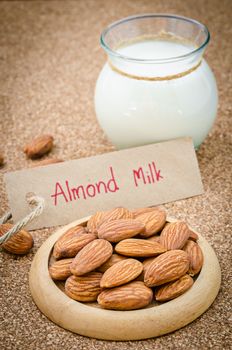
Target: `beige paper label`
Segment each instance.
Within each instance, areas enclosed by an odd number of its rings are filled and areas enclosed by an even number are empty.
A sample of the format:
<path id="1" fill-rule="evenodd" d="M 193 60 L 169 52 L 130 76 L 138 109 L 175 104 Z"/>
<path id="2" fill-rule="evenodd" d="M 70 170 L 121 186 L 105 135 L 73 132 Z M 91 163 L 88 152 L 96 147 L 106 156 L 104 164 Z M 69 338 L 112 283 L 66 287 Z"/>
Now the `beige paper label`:
<path id="1" fill-rule="evenodd" d="M 143 146 L 109 153 L 93 157 L 64 162 L 41 167 L 12 172 L 5 175 L 5 180 L 11 211 L 15 222 L 23 218 L 29 211 L 28 205 L 25 199 L 26 195 L 31 192 L 43 197 L 46 203 L 45 209 L 41 216 L 28 225 L 29 229 L 34 229 L 66 224 L 78 219 L 92 214 L 100 210 L 105 210 L 120 206 L 124 206 L 130 209 L 134 208 L 161 204 L 197 195 L 204 193 L 196 157 L 191 138 L 182 138 L 176 140 Z"/>

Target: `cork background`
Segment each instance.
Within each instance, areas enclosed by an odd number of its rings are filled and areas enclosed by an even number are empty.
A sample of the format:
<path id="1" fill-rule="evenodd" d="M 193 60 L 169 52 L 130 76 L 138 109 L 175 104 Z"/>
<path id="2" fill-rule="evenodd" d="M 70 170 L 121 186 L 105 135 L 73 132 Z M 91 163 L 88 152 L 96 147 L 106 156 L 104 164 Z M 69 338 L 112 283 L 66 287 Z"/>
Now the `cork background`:
<path id="1" fill-rule="evenodd" d="M 5 164 L 0 170 L 0 196 L 1 200 L 0 215 L 9 210 L 3 178 L 5 172 L 29 167 L 32 162 L 26 159 L 21 147 L 33 137 L 43 133 L 51 133 L 55 138 L 55 146 L 50 156 L 69 160 L 99 154 L 114 150 L 98 125 L 95 117 L 93 101 L 95 82 L 106 57 L 99 45 L 99 37 L 102 30 L 113 21 L 129 15 L 152 12 L 173 13 L 195 18 L 208 26 L 212 37 L 206 57 L 216 76 L 220 99 L 217 120 L 211 132 L 197 153 L 200 168 L 205 191 L 204 195 L 165 205 L 170 215 L 185 220 L 206 237 L 215 250 L 220 262 L 222 273 L 222 284 L 219 295 L 208 311 L 191 324 L 171 334 L 154 339 L 130 342 L 113 342 L 91 339 L 71 333 L 55 325 L 42 315 L 33 302 L 28 288 L 28 274 L 31 262 L 37 250 L 55 228 L 32 232 L 35 243 L 32 250 L 27 256 L 19 257 L 0 251 L 0 339 L 1 349 L 54 350 L 60 349 L 101 350 L 129 349 L 134 350 L 175 349 L 231 349 L 231 303 L 231 198 L 232 186 L 231 165 L 232 143 L 231 107 L 232 77 L 231 20 L 232 2 L 228 0 L 155 0 L 98 0 L 74 1 L 0 1 L 0 150 L 5 156 Z M 18 206 L 22 199 L 18 197 Z"/>

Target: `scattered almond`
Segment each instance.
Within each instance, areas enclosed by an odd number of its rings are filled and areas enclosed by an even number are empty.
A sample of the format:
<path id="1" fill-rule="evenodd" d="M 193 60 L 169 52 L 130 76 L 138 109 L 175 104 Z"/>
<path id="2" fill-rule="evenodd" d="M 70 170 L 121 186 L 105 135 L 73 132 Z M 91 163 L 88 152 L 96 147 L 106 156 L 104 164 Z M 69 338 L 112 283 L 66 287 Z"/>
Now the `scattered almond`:
<path id="1" fill-rule="evenodd" d="M 29 143 L 26 145 L 25 146 L 23 151 L 24 151 L 28 158 L 38 158 L 50 152 L 53 146 L 53 136 L 49 135 L 42 135 L 35 138 Z"/>
<path id="2" fill-rule="evenodd" d="M 30 251 L 32 247 L 34 242 L 32 236 L 28 231 L 24 230 L 20 230 L 9 238 L 9 239 L 0 246 L 10 253 L 21 255 L 26 254 Z M 13 227 L 13 225 L 8 223 L 7 223 L 0 225 L 0 236 L 2 236 L 7 232 Z"/>
<path id="3" fill-rule="evenodd" d="M 3 166 L 4 164 L 4 157 L 2 153 L 0 153 L 0 166 Z"/>

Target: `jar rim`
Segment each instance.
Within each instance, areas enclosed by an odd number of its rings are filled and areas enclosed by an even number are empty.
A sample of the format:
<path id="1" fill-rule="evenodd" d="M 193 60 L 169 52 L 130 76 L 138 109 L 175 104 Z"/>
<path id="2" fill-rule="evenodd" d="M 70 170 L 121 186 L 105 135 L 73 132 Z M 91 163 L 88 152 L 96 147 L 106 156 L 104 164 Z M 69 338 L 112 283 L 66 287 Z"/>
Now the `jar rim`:
<path id="1" fill-rule="evenodd" d="M 102 32 L 100 38 L 100 43 L 102 47 L 109 55 L 126 60 L 131 62 L 138 63 L 167 63 L 185 59 L 197 53 L 202 51 L 210 41 L 210 33 L 206 25 L 203 24 L 196 20 L 186 17 L 172 14 L 156 13 L 149 13 L 145 14 L 142 14 L 130 16 L 119 20 L 114 22 L 105 28 Z M 186 22 L 191 23 L 196 25 L 204 31 L 206 37 L 202 44 L 193 50 L 191 50 L 187 53 L 181 55 L 165 58 L 152 59 L 136 58 L 129 56 L 124 55 L 111 48 L 110 46 L 106 44 L 105 39 L 106 35 L 114 28 L 126 22 L 127 22 L 139 19 L 143 19 L 145 18 L 160 18 L 175 19 Z"/>

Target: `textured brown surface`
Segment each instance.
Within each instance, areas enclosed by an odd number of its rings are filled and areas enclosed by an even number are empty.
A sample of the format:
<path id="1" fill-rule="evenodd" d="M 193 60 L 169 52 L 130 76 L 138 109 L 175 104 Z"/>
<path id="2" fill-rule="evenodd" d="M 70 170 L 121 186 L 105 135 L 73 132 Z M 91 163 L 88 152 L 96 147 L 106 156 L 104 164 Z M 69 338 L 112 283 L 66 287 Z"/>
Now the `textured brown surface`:
<path id="1" fill-rule="evenodd" d="M 28 286 L 28 273 L 32 259 L 36 251 L 53 230 L 42 230 L 34 232 L 35 245 L 31 253 L 24 257 L 16 257 L 0 251 L 1 280 L 0 285 L 0 343 L 2 349 L 70 349 L 111 349 L 149 350 L 154 349 L 231 349 L 231 335 L 229 326 L 230 308 L 229 281 L 231 277 L 229 261 L 231 250 L 231 167 L 232 144 L 231 135 L 231 92 L 232 88 L 231 57 L 231 20 L 232 2 L 224 0 L 172 0 L 140 0 L 86 1 L 50 1 L 0 2 L 0 69 L 1 73 L 0 96 L 0 151 L 5 154 L 6 163 L 1 172 L 25 168 L 33 162 L 27 160 L 21 150 L 23 144 L 32 137 L 44 132 L 54 134 L 56 146 L 52 152 L 53 156 L 68 160 L 98 154 L 113 150 L 95 121 L 93 100 L 95 80 L 106 58 L 98 44 L 100 32 L 106 25 L 119 18 L 138 13 L 155 12 L 167 12 L 189 16 L 205 23 L 211 31 L 212 40 L 206 56 L 217 78 L 220 101 L 217 121 L 212 131 L 198 152 L 198 158 L 205 190 L 204 195 L 166 205 L 170 215 L 174 215 L 188 222 L 205 236 L 215 249 L 221 265 L 223 278 L 221 290 L 216 300 L 210 309 L 196 321 L 184 328 L 169 335 L 154 339 L 132 342 L 110 342 L 91 339 L 76 335 L 61 329 L 43 316 L 32 301 Z M 0 189 L 1 193 L 1 215 L 8 209 L 6 195 L 1 175 Z"/>

